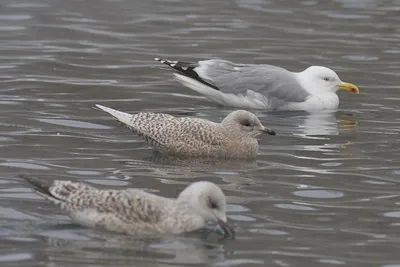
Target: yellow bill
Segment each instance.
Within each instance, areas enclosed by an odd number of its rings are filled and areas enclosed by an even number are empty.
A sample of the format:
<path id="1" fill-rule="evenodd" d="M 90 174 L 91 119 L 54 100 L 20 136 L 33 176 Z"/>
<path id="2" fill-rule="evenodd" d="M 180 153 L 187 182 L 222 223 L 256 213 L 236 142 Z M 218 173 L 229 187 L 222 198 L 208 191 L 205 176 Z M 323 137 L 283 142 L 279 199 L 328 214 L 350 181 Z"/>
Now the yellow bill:
<path id="1" fill-rule="evenodd" d="M 337 86 L 340 90 L 344 90 L 352 93 L 357 93 L 358 95 L 359 91 L 359 88 L 355 85 L 351 83 L 343 82 L 342 83 L 337 85 Z"/>

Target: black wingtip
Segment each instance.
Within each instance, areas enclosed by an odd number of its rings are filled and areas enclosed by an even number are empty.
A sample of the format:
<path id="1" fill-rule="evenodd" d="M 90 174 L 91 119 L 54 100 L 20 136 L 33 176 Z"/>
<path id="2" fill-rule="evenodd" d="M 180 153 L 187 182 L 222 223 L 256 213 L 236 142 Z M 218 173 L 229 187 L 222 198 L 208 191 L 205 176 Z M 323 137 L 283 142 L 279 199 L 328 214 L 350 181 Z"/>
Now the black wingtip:
<path id="1" fill-rule="evenodd" d="M 167 65 L 171 67 L 173 67 L 170 65 L 170 61 L 169 60 L 157 57 L 155 57 L 154 60 Z"/>
<path id="2" fill-rule="evenodd" d="M 52 195 L 49 190 L 51 183 L 48 181 L 44 181 L 28 175 L 24 174 L 19 174 L 18 177 L 24 180 L 29 186 L 30 187 L 37 191 L 50 196 Z"/>
<path id="3" fill-rule="evenodd" d="M 179 71 L 181 71 L 179 65 L 182 64 L 192 64 L 190 63 L 186 63 L 178 61 L 172 61 L 164 58 L 160 58 L 156 57 L 153 59 L 155 60 L 170 67 Z"/>
<path id="4" fill-rule="evenodd" d="M 199 66 L 198 63 L 185 62 L 181 61 L 172 61 L 165 59 L 157 57 L 153 59 L 172 68 L 187 77 L 191 78 L 212 88 L 219 91 L 220 90 L 218 87 L 211 83 L 206 81 L 201 77 L 199 75 L 195 70 L 195 68 Z"/>

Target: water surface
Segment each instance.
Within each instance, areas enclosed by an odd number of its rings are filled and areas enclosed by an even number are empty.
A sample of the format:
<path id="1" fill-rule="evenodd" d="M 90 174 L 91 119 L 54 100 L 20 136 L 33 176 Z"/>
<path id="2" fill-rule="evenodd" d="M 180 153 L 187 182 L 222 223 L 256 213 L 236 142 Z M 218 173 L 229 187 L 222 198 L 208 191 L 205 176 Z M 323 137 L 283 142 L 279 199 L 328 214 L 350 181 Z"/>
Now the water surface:
<path id="1" fill-rule="evenodd" d="M 138 1 L 67 1 L 55 0 L 19 1 L 3 0 L 0 5 L 0 197 L 0 266 L 324 266 L 400 266 L 400 196 L 399 134 L 400 68 L 400 2 L 396 0 L 276 1 L 259 0 L 205 1 L 160 0 Z M 170 72 L 153 60 L 154 56 L 188 61 L 216 57 L 244 63 L 268 63 L 299 71 L 311 65 L 329 66 L 338 72 L 342 80 L 357 84 L 362 92 L 357 95 L 340 92 L 340 109 L 335 113 L 277 112 L 256 111 L 262 122 L 277 132 L 277 136 L 260 136 L 261 152 L 255 161 L 213 161 L 179 160 L 156 156 L 139 138 L 120 126 L 106 114 L 92 108 L 96 102 L 125 111 L 158 111 L 180 116 L 190 116 L 219 121 L 232 110 L 221 108 L 175 82 Z M 193 236 L 169 236 L 152 240 L 141 240 L 77 226 L 64 214 L 28 189 L 16 176 L 24 172 L 48 179 L 69 179 L 112 188 L 138 187 L 173 198 L 192 181 L 209 180 L 220 185 L 228 197 L 228 216 L 238 229 L 236 240 L 221 241 Z"/>

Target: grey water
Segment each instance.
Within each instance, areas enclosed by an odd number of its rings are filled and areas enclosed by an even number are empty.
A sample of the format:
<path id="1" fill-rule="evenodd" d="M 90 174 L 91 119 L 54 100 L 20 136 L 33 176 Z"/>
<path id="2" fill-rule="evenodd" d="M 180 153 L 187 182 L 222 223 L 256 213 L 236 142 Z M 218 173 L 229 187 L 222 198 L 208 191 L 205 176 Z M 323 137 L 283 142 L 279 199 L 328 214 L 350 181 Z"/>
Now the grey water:
<path id="1" fill-rule="evenodd" d="M 400 0 L 282 0 L 206 0 L 202 1 L 166 0 L 70 0 L 2 0 L 0 7 L 0 266 L 345 266 L 366 266 L 399 267 L 400 263 L 400 137 Z M 190 61 L 217 57 L 241 63 L 267 63 L 299 71 L 311 65 L 323 65 L 334 69 L 343 81 L 352 82 L 360 88 L 360 95 L 340 92 L 340 108 L 334 113 L 280 112 L 256 112 L 263 123 L 277 132 L 277 136 L 260 136 L 261 151 L 255 161 L 216 161 L 181 160 L 157 156 L 141 139 L 119 125 L 106 114 L 92 108 L 97 103 L 128 112 L 149 111 L 164 112 L 178 116 L 190 116 L 219 121 L 232 109 L 220 107 L 174 81 L 170 70 L 163 68 L 153 57 Z M 112 188 L 138 187 L 173 198 L 189 183 L 200 180 L 213 181 L 222 187 L 228 198 L 228 217 L 237 229 L 236 239 L 224 241 L 185 235 L 143 240 L 76 225 L 63 213 L 37 195 L 16 177 L 22 172 L 45 179 L 67 179 Z"/>

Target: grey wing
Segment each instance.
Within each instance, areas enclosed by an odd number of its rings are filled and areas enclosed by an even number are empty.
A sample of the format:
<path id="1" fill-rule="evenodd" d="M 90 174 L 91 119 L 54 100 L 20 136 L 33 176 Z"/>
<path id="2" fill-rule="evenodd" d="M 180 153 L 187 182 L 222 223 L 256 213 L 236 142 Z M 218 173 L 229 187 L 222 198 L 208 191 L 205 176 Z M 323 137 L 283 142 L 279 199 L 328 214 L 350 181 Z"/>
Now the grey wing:
<path id="1" fill-rule="evenodd" d="M 204 80 L 213 84 L 224 93 L 228 93 L 239 94 L 244 93 L 248 90 L 264 95 L 270 102 L 303 102 L 310 95 L 297 81 L 292 73 L 282 68 L 270 65 L 242 64 L 235 64 L 231 62 L 223 60 L 208 60 L 199 62 L 199 66 L 194 69 Z"/>

